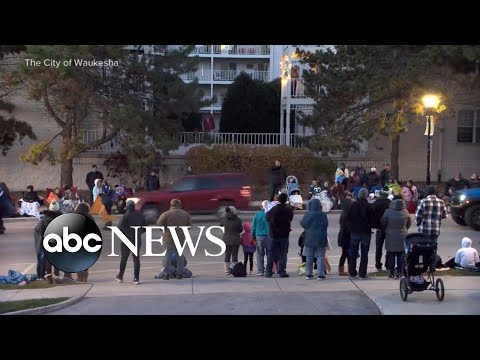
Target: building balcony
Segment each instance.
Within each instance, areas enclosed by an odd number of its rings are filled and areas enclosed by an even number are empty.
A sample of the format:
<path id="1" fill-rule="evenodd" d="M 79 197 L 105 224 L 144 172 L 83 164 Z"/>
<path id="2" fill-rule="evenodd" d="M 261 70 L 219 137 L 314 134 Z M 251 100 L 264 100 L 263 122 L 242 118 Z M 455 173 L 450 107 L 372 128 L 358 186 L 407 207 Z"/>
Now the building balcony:
<path id="1" fill-rule="evenodd" d="M 232 144 L 258 146 L 279 146 L 286 143 L 286 136 L 279 133 L 225 133 L 203 132 L 183 132 L 181 135 L 181 146 L 197 145 Z M 302 136 L 299 134 L 290 134 L 290 142 L 292 147 L 302 147 L 303 143 L 301 140 Z"/>
<path id="2" fill-rule="evenodd" d="M 213 78 L 211 70 L 199 70 L 180 75 L 184 81 L 193 81 L 194 79 L 198 79 L 198 81 L 203 83 L 208 82 L 232 82 L 240 73 L 244 72 L 250 75 L 253 80 L 258 80 L 267 82 L 270 81 L 270 75 L 269 71 L 258 71 L 252 70 L 246 69 L 248 70 L 213 70 Z"/>
<path id="3" fill-rule="evenodd" d="M 221 108 L 226 97 L 224 96 L 216 96 L 216 101 L 209 106 L 204 108 L 216 107 L 217 108 Z M 209 97 L 204 97 L 203 96 L 202 101 L 208 101 L 212 99 Z"/>

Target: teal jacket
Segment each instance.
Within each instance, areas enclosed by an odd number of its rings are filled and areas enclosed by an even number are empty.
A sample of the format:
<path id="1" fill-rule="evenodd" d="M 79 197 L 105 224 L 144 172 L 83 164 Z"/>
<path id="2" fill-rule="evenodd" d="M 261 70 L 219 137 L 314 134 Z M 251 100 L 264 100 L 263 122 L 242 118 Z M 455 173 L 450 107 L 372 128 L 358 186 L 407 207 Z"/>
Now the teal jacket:
<path id="1" fill-rule="evenodd" d="M 328 221 L 326 214 L 322 210 L 321 202 L 317 199 L 312 199 L 314 200 L 310 200 L 307 206 L 307 211 L 302 219 L 300 223 L 305 230 L 305 246 L 312 248 L 323 247 L 327 247 L 328 243 L 327 235 Z"/>
<path id="2" fill-rule="evenodd" d="M 269 225 L 266 219 L 266 214 L 264 210 L 261 210 L 256 213 L 253 219 L 251 226 L 251 231 L 252 237 L 263 236 L 268 236 L 269 234 Z"/>

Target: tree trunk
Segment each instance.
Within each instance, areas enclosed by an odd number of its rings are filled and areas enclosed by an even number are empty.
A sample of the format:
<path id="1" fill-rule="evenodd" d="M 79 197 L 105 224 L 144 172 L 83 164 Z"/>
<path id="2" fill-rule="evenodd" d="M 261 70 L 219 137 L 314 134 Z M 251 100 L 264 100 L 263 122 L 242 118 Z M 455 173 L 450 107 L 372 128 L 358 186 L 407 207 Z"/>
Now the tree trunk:
<path id="1" fill-rule="evenodd" d="M 70 155 L 70 151 L 72 150 L 72 126 L 66 126 L 63 131 L 62 136 L 62 152 L 61 156 L 62 160 L 61 166 L 60 187 L 65 186 L 63 185 L 73 186 L 73 159 Z"/>
<path id="2" fill-rule="evenodd" d="M 391 169 L 393 177 L 398 181 L 400 180 L 399 177 L 399 159 L 400 141 L 400 137 L 398 134 L 396 137 L 392 139 L 391 158 Z"/>
<path id="3" fill-rule="evenodd" d="M 61 164 L 61 181 L 60 186 L 68 185 L 68 186 L 72 187 L 73 185 L 73 159 L 64 159 Z"/>

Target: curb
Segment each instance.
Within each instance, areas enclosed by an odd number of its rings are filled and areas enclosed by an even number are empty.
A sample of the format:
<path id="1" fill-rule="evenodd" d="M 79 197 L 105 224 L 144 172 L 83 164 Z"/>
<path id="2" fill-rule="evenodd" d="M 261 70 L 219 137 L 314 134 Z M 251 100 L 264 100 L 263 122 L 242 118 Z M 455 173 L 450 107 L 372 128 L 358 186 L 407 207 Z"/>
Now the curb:
<path id="1" fill-rule="evenodd" d="M 14 223 L 19 222 L 17 223 L 26 222 L 36 222 L 40 221 L 36 218 L 34 217 L 13 217 L 8 218 L 2 218 L 3 222 L 6 223 Z"/>
<path id="2" fill-rule="evenodd" d="M 94 284 L 90 284 L 90 287 L 81 295 L 77 297 L 70 298 L 62 302 L 37 308 L 21 310 L 7 313 L 1 315 L 39 315 L 58 310 L 65 308 L 74 304 L 78 302 L 84 298 L 86 294 L 90 291 Z"/>
<path id="3" fill-rule="evenodd" d="M 380 312 L 383 317 L 385 315 L 383 307 L 376 301 L 374 297 L 371 297 L 368 295 L 362 290 L 359 290 L 365 295 L 376 305 Z"/>

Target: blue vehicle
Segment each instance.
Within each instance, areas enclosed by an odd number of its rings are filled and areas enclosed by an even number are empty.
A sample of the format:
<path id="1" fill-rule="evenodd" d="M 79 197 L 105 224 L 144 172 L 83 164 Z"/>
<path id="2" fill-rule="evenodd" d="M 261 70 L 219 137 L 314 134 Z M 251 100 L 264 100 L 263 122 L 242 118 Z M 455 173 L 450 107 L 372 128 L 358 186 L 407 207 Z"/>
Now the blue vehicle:
<path id="1" fill-rule="evenodd" d="M 472 227 L 475 231 L 480 231 L 480 188 L 473 188 L 471 189 L 461 190 L 454 193 L 450 209 L 452 218 L 457 224 L 464 226 L 468 226 Z"/>

